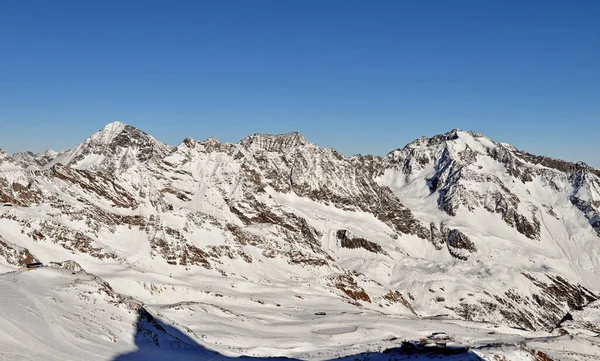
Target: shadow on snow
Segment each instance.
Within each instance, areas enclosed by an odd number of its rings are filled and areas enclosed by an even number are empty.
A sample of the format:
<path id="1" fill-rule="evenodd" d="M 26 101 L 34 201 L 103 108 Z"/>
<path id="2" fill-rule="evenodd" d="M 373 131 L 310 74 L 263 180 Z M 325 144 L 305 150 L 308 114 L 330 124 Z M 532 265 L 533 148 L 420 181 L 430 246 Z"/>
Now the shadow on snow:
<path id="1" fill-rule="evenodd" d="M 191 360 L 216 361 L 300 361 L 296 359 L 284 357 L 253 357 L 247 356 L 229 357 L 208 349 L 198 343 L 189 336 L 172 326 L 167 324 L 152 316 L 147 310 L 142 307 L 138 311 L 138 318 L 134 339 L 138 350 L 117 356 L 113 361 L 183 361 Z M 429 350 L 412 343 L 405 343 L 400 347 L 392 348 L 379 352 L 369 352 L 341 357 L 329 361 L 356 361 L 413 360 L 426 360 L 430 359 L 452 361 L 464 360 L 469 361 L 483 361 L 483 359 L 466 348 L 460 347 L 429 348 Z"/>

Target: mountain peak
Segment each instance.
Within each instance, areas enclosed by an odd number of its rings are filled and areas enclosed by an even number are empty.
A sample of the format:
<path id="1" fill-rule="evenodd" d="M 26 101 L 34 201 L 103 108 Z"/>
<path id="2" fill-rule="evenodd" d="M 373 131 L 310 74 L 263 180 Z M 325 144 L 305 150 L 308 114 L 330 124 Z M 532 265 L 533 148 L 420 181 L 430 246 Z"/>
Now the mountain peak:
<path id="1" fill-rule="evenodd" d="M 426 146 L 432 146 L 447 142 L 456 140 L 461 139 L 469 140 L 475 138 L 486 138 L 483 134 L 475 132 L 471 130 L 463 130 L 456 128 L 448 132 L 442 134 L 438 134 L 431 137 L 423 136 L 407 144 L 403 149 L 406 150 L 417 147 Z"/>
<path id="2" fill-rule="evenodd" d="M 106 125 L 102 129 L 95 133 L 74 149 L 70 150 L 59 156 L 49 164 L 50 166 L 56 163 L 60 163 L 86 169 L 127 169 L 136 162 L 145 162 L 154 157 L 159 157 L 166 154 L 170 149 L 170 147 L 160 142 L 141 130 L 132 126 L 119 121 L 115 121 Z"/>
<path id="3" fill-rule="evenodd" d="M 14 157 L 12 156 L 8 153 L 1 149 L 0 150 L 0 159 L 4 158 L 5 159 L 10 159 L 8 158 L 12 159 Z"/>
<path id="4" fill-rule="evenodd" d="M 484 138 L 486 135 L 470 130 L 464 130 L 459 128 L 455 128 L 450 131 L 446 133 L 433 136 L 431 139 L 452 140 L 469 137 L 474 138 Z"/>
<path id="5" fill-rule="evenodd" d="M 46 149 L 46 150 L 42 152 L 35 155 L 36 157 L 39 156 L 55 156 L 59 154 L 60 153 L 52 149 Z"/>
<path id="6" fill-rule="evenodd" d="M 17 159 L 31 159 L 35 157 L 35 155 L 33 152 L 29 151 L 24 151 L 26 152 L 18 152 L 13 154 L 12 156 Z"/>
<path id="7" fill-rule="evenodd" d="M 298 131 L 282 134 L 264 134 L 256 133 L 241 140 L 239 144 L 248 149 L 259 149 L 277 152 L 308 145 L 309 143 Z"/>
<path id="8" fill-rule="evenodd" d="M 121 133 L 128 127 L 135 128 L 119 121 L 115 121 L 106 125 L 100 130 L 91 136 L 89 139 L 97 143 L 101 143 L 105 144 L 109 143 L 116 137 Z"/>

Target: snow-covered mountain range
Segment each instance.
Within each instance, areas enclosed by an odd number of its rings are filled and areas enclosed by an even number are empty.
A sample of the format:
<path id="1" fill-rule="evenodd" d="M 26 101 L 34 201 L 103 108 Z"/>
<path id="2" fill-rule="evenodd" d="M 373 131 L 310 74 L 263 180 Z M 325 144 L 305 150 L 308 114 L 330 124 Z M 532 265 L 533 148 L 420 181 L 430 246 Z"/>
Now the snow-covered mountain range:
<path id="1" fill-rule="evenodd" d="M 9 154 L 0 150 L 0 272 L 10 272 L 34 260 L 48 263 L 76 260 L 76 276 L 59 268 L 0 275 L 26 285 L 16 289 L 37 306 L 52 299 L 75 297 L 74 306 L 84 311 L 94 297 L 102 294 L 100 323 L 89 318 L 89 309 L 75 322 L 98 325 L 104 338 L 119 345 L 114 352 L 131 351 L 133 333 L 157 340 L 165 337 L 185 355 L 194 341 L 205 357 L 248 356 L 285 356 L 306 359 L 328 359 L 364 352 L 375 347 L 395 347 L 394 340 L 417 340 L 441 329 L 477 351 L 467 357 L 495 360 L 536 359 L 536 352 L 559 359 L 600 357 L 594 336 L 600 329 L 564 316 L 594 313 L 600 293 L 600 171 L 581 163 L 573 163 L 530 154 L 471 131 L 456 130 L 429 138 L 423 137 L 384 156 L 343 156 L 333 149 L 318 147 L 296 132 L 282 135 L 253 134 L 237 143 L 222 143 L 213 138 L 198 141 L 188 138 L 175 147 L 165 145 L 139 129 L 115 121 L 69 151 Z M 95 341 L 96 333 L 62 326 L 47 331 L 51 334 Z M 191 339 L 185 342 L 157 326 L 159 318 Z M 1 313 L 0 328 L 20 321 L 9 313 Z M 114 359 L 100 345 L 96 356 L 84 359 Z M 531 337 L 557 337 L 537 342 L 535 347 L 526 346 Z M 41 292 L 31 277 L 48 278 Z M 152 330 L 139 330 L 139 318 L 152 325 Z M 46 324 L 53 316 L 44 312 L 36 322 Z M 0 342 L 0 352 L 18 341 Z M 315 320 L 314 312 L 336 317 Z M 7 308 L 14 295 L 0 300 Z M 496 338 L 496 347 L 481 342 Z M 122 316 L 113 307 L 128 309 Z M 70 294 L 60 297 L 68 284 Z M 68 312 L 57 306 L 53 312 Z M 586 352 L 574 352 L 585 345 Z"/>

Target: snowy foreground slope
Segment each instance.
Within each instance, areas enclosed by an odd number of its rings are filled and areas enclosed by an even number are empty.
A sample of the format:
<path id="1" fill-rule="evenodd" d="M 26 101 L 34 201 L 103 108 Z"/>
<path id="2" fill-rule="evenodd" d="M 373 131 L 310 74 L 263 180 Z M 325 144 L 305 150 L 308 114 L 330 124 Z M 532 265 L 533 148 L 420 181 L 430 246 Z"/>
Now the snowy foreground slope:
<path id="1" fill-rule="evenodd" d="M 109 284 L 81 269 L 47 267 L 33 271 L 16 271 L 0 275 L 0 286 L 3 292 L 0 298 L 0 357 L 5 360 L 29 360 L 33 359 L 56 360 L 226 360 L 242 354 L 248 359 L 264 359 L 276 355 L 285 355 L 300 359 L 384 360 L 397 359 L 495 360 L 505 358 L 511 360 L 536 360 L 538 355 L 574 359 L 600 359 L 597 353 L 600 341 L 589 334 L 574 338 L 570 335 L 554 336 L 479 323 L 431 318 L 400 317 L 350 308 L 334 309 L 326 301 L 306 307 L 287 305 L 273 312 L 243 302 L 225 301 L 219 304 L 209 295 L 197 300 L 167 305 L 144 305 L 135 299 L 116 293 Z M 314 309 L 327 310 L 326 315 L 314 315 Z M 178 323 L 175 319 L 186 320 L 189 326 Z"/>
<path id="2" fill-rule="evenodd" d="M 166 146 L 142 131 L 116 121 L 70 151 L 0 156 L 0 261 L 0 307 L 0 359 L 13 360 L 52 354 L 55 359 L 116 360 L 148 359 L 152 355 L 158 359 L 222 359 L 240 356 L 330 360 L 340 357 L 390 359 L 405 359 L 410 352 L 422 358 L 512 360 L 599 359 L 597 301 L 600 290 L 600 172 L 583 164 L 530 155 L 472 132 L 457 130 L 430 138 L 421 138 L 383 157 L 364 156 L 344 157 L 332 149 L 317 147 L 297 133 L 278 135 L 256 134 L 234 144 L 186 139 L 176 147 Z M 35 259 L 47 263 L 74 260 L 78 263 L 30 271 L 14 270 Z"/>

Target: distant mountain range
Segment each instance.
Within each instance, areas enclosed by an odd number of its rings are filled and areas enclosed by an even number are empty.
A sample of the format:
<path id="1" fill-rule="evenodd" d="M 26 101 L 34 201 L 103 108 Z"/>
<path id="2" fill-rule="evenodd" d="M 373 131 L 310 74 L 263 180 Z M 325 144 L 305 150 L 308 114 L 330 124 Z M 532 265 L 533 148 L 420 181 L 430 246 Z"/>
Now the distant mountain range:
<path id="1" fill-rule="evenodd" d="M 595 335 L 600 329 L 583 321 L 565 321 L 564 317 L 593 303 L 600 295 L 600 171 L 587 165 L 530 154 L 471 131 L 454 130 L 431 138 L 422 137 L 384 156 L 358 155 L 347 158 L 334 150 L 313 145 L 297 132 L 279 135 L 253 134 L 236 143 L 222 143 L 213 138 L 201 142 L 188 138 L 173 148 L 134 127 L 115 121 L 72 149 L 59 152 L 0 154 L 0 237 L 0 271 L 12 271 L 28 262 L 76 261 L 83 269 L 109 283 L 110 290 L 131 298 L 128 304 L 166 306 L 211 297 L 212 312 L 222 312 L 240 300 L 250 300 L 259 309 L 270 302 L 274 308 L 255 312 L 279 312 L 278 308 L 318 310 L 319 305 L 410 319 L 462 320 L 538 332 L 569 333 L 568 324 Z M 249 350 L 232 351 L 235 343 L 199 335 L 196 329 L 192 339 L 216 351 L 241 355 Z M 185 313 L 206 312 L 182 305 L 169 309 L 171 321 L 193 329 Z M 279 351 L 278 355 L 297 357 L 301 352 Z"/>

